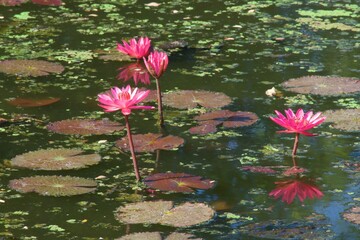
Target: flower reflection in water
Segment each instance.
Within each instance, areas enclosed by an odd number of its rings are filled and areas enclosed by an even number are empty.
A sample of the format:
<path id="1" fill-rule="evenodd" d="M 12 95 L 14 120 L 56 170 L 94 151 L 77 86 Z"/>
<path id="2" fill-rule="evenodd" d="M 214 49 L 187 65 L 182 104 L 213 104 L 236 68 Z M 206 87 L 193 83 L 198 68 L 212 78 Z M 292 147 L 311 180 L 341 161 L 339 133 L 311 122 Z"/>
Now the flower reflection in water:
<path id="1" fill-rule="evenodd" d="M 269 193 L 269 196 L 273 196 L 276 199 L 281 198 L 282 201 L 288 203 L 286 204 L 291 204 L 294 200 L 296 196 L 302 202 L 307 198 L 313 199 L 315 197 L 319 199 L 324 195 L 315 184 L 314 181 L 305 177 L 297 177 L 294 179 L 284 180 L 275 182 L 276 188 Z"/>
<path id="2" fill-rule="evenodd" d="M 146 85 L 150 85 L 150 75 L 149 73 L 143 64 L 136 62 L 137 63 L 132 63 L 118 69 L 120 71 L 118 75 L 117 74 L 117 79 L 125 82 L 133 78 L 135 85 L 138 85 L 140 82 Z"/>

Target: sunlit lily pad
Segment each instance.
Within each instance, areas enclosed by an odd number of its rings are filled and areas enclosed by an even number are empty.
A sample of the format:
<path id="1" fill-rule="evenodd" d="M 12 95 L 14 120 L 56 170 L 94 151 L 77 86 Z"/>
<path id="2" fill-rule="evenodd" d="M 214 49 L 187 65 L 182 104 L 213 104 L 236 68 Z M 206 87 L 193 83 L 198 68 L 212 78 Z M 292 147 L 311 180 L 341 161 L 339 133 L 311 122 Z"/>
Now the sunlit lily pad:
<path id="1" fill-rule="evenodd" d="M 249 112 L 242 112 L 240 111 L 234 112 L 227 110 L 212 111 L 214 112 L 204 113 L 194 118 L 199 121 L 200 126 L 197 126 L 190 129 L 189 132 L 193 134 L 205 134 L 217 131 L 216 130 L 216 126 L 222 124 L 226 128 L 233 128 L 247 126 L 251 125 L 258 121 L 258 118 L 256 114 Z"/>
<path id="2" fill-rule="evenodd" d="M 342 77 L 320 76 L 304 76 L 306 77 L 294 78 L 282 83 L 282 86 L 286 89 L 293 92 L 305 94 L 311 94 L 327 96 L 331 96 L 345 94 L 355 93 L 360 91 L 360 79 Z"/>
<path id="3" fill-rule="evenodd" d="M 41 5 L 52 6 L 58 6 L 62 5 L 62 1 L 60 0 L 31 0 L 32 2 L 32 3 Z"/>
<path id="4" fill-rule="evenodd" d="M 133 139 L 134 147 L 135 152 L 152 152 L 159 149 L 160 150 L 169 150 L 182 146 L 184 143 L 184 139 L 181 138 L 176 136 L 170 135 L 163 137 L 162 134 L 149 133 L 147 134 L 142 134 L 132 135 Z M 121 149 L 124 150 L 129 151 L 129 146 L 128 139 L 129 138 L 125 137 L 120 140 L 116 141 L 116 146 Z"/>
<path id="5" fill-rule="evenodd" d="M 176 227 L 183 227 L 195 225 L 205 222 L 209 220 L 214 216 L 215 212 L 212 208 L 202 203 L 185 203 L 175 208 L 172 201 L 149 201 L 147 202 L 131 203 L 117 209 L 115 215 L 116 219 L 124 223 L 129 224 L 157 224 L 168 225 Z"/>
<path id="6" fill-rule="evenodd" d="M 25 153 L 17 156 L 11 160 L 11 165 L 15 167 L 20 167 L 33 169 L 38 170 L 58 170 L 77 169 L 82 168 L 99 163 L 101 159 L 99 154 L 84 154 L 82 150 L 78 149 L 67 149 L 61 148 L 59 149 L 46 149 L 30 152 Z"/>
<path id="7" fill-rule="evenodd" d="M 0 0 L 0 5 L 7 6 L 16 6 L 28 1 L 29 0 Z"/>
<path id="8" fill-rule="evenodd" d="M 64 68 L 61 64 L 40 60 L 3 60 L 5 61 L 0 61 L 0 72 L 2 72 L 19 76 L 33 76 L 33 77 L 49 75 L 51 73 L 61 73 L 64 69 Z"/>
<path id="9" fill-rule="evenodd" d="M 110 121 L 106 119 L 101 120 L 83 119 L 67 119 L 69 120 L 64 120 L 51 123 L 48 124 L 47 129 L 54 132 L 61 134 L 75 134 L 80 135 L 103 134 L 107 134 L 111 133 L 115 131 L 120 131 L 124 129 L 123 126 L 115 122 Z"/>
<path id="10" fill-rule="evenodd" d="M 185 192 L 192 192 L 196 189 L 211 189 L 214 185 L 215 181 L 207 179 L 203 179 L 202 177 L 188 174 L 184 173 L 158 173 L 147 177 L 144 181 L 146 185 L 152 188 L 161 190 L 162 191 Z"/>
<path id="11" fill-rule="evenodd" d="M 59 101 L 60 99 L 61 98 L 56 98 L 38 99 L 32 99 L 20 98 L 16 98 L 8 101 L 8 103 L 15 106 L 24 107 L 35 107 L 46 106 L 54 103 Z"/>
<path id="12" fill-rule="evenodd" d="M 13 189 L 23 193 L 34 192 L 47 196 L 67 196 L 78 195 L 87 193 L 92 192 L 96 190 L 97 184 L 95 180 L 76 177 L 64 176 L 36 176 L 32 177 L 27 177 L 19 179 L 11 180 L 8 186 Z"/>
<path id="13" fill-rule="evenodd" d="M 346 131 L 360 131 L 360 109 L 341 109 L 339 110 L 329 110 L 324 112 L 323 115 L 326 116 L 326 122 L 332 122 L 331 126 L 337 129 L 343 130 Z"/>
<path id="14" fill-rule="evenodd" d="M 190 90 L 180 90 L 182 91 L 177 91 L 164 94 L 163 98 L 163 102 L 165 105 L 180 109 L 189 109 L 197 107 L 199 105 L 206 108 L 219 108 L 227 105 L 231 103 L 231 98 L 223 93 L 219 92 L 202 91 Z"/>
<path id="15" fill-rule="evenodd" d="M 357 207 L 354 207 L 350 209 L 344 213 L 343 214 L 343 218 L 348 221 L 358 225 L 360 225 L 360 208 L 359 206 L 355 206 Z"/>
<path id="16" fill-rule="evenodd" d="M 172 233 L 166 237 L 162 237 L 161 233 L 159 232 L 141 232 L 137 233 L 134 233 L 126 235 L 120 238 L 115 239 L 118 240 L 140 240 L 138 239 L 145 240 L 190 240 L 202 240 L 199 238 L 194 238 L 194 236 L 189 234 L 181 233 L 176 232 Z"/>

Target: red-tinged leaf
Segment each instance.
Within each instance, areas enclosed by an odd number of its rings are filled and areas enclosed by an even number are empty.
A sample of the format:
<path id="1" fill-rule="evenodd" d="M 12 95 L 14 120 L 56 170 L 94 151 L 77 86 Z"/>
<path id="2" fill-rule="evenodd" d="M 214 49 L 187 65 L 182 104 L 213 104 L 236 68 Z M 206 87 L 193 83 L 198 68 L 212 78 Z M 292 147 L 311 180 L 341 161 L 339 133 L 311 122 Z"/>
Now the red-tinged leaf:
<path id="1" fill-rule="evenodd" d="M 204 135 L 210 133 L 216 132 L 217 128 L 215 127 L 223 122 L 221 121 L 207 120 L 209 121 L 202 121 L 200 125 L 198 126 L 193 127 L 189 129 L 189 131 L 191 134 L 195 134 Z"/>
<path id="2" fill-rule="evenodd" d="M 32 99 L 18 98 L 14 98 L 16 99 L 9 100 L 8 103 L 15 106 L 24 107 L 35 107 L 46 106 L 54 103 L 59 101 L 61 99 L 59 98 L 38 99 Z"/>
<path id="3" fill-rule="evenodd" d="M 152 188 L 161 190 L 162 191 L 185 192 L 192 192 L 196 189 L 211 189 L 214 185 L 215 181 L 207 179 L 203 179 L 202 177 L 188 174 L 184 173 L 158 173 L 147 177 L 144 181 L 146 185 Z"/>
<path id="4" fill-rule="evenodd" d="M 256 166 L 245 166 L 241 168 L 243 169 L 241 170 L 248 171 L 256 173 L 273 174 L 278 173 L 270 167 Z"/>

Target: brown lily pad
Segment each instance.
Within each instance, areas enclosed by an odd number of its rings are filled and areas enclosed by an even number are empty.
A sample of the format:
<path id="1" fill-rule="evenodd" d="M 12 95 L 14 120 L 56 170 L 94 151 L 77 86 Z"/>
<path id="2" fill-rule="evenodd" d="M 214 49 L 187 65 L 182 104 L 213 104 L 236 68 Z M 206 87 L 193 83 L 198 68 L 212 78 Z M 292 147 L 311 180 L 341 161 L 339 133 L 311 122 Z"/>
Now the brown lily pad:
<path id="1" fill-rule="evenodd" d="M 112 49 L 107 51 L 105 50 L 99 50 L 95 51 L 98 55 L 99 53 L 99 58 L 105 61 L 132 61 L 129 55 L 120 52 L 116 49 Z"/>
<path id="2" fill-rule="evenodd" d="M 176 136 L 170 135 L 163 137 L 162 134 L 148 133 L 146 134 L 140 134 L 134 135 L 132 136 L 134 145 L 134 148 L 135 152 L 152 152 L 156 150 L 169 150 L 182 146 L 184 143 L 184 139 Z M 116 141 L 116 146 L 122 150 L 129 151 L 129 146 L 128 139 L 129 138 L 125 137 L 120 140 Z"/>
<path id="3" fill-rule="evenodd" d="M 161 190 L 162 191 L 185 192 L 192 192 L 196 189 L 209 189 L 215 186 L 214 185 L 215 181 L 207 179 L 203 179 L 202 177 L 188 174 L 184 173 L 158 173 L 147 177 L 144 181 L 146 185 L 152 188 Z"/>
<path id="4" fill-rule="evenodd" d="M 61 73 L 64 69 L 64 68 L 61 64 L 40 60 L 3 60 L 5 61 L 0 61 L 0 72 L 2 72 L 19 76 L 31 76 L 35 77 L 40 76 L 45 76 L 50 74 L 51 73 L 57 73 L 57 74 Z"/>
<path id="5" fill-rule="evenodd" d="M 0 5 L 7 6 L 14 6 L 21 5 L 23 3 L 29 1 L 27 0 L 0 0 Z"/>
<path id="6" fill-rule="evenodd" d="M 32 2 L 32 3 L 40 5 L 53 6 L 61 6 L 63 4 L 61 0 L 31 0 Z"/>
<path id="7" fill-rule="evenodd" d="M 32 99 L 18 98 L 14 98 L 16 99 L 9 100 L 8 103 L 15 106 L 24 107 L 35 107 L 46 106 L 54 103 L 59 101 L 60 99 L 61 98 L 56 98 L 38 99 Z"/>
<path id="8" fill-rule="evenodd" d="M 67 149 L 61 148 L 59 149 L 46 149 L 30 152 L 23 154 L 17 156 L 11 160 L 11 166 L 17 167 L 28 168 L 38 170 L 60 170 L 77 169 L 82 168 L 99 163 L 101 159 L 100 154 L 86 154 L 84 155 L 82 150 L 78 149 Z"/>
<path id="9" fill-rule="evenodd" d="M 330 110 L 326 111 L 323 113 L 326 118 L 326 122 L 332 122 L 331 126 L 337 129 L 343 130 L 346 131 L 356 131 L 354 132 L 360 131 L 360 109 L 341 109 L 339 110 Z"/>
<path id="10" fill-rule="evenodd" d="M 216 126 L 222 124 L 224 128 L 234 128 L 238 127 L 249 126 L 257 122 L 258 118 L 256 114 L 249 112 L 242 112 L 240 111 L 234 112 L 227 110 L 219 110 L 202 114 L 194 118 L 194 119 L 199 121 L 199 126 L 194 127 L 190 129 L 189 128 L 189 132 L 193 134 L 198 134 L 202 135 L 216 131 Z"/>
<path id="11" fill-rule="evenodd" d="M 206 108 L 219 108 L 227 105 L 231 103 L 231 98 L 223 93 L 219 92 L 202 91 L 194 90 L 180 90 L 182 91 L 177 91 L 164 94 L 163 99 L 163 103 L 168 106 L 180 109 L 191 109 L 196 107 L 199 105 Z"/>
<path id="12" fill-rule="evenodd" d="M 355 224 L 360 225 L 360 207 L 358 206 L 356 206 L 343 213 L 343 218 L 346 220 Z"/>
<path id="13" fill-rule="evenodd" d="M 125 127 L 115 122 L 110 121 L 106 119 L 101 120 L 83 119 L 67 119 L 69 120 L 64 120 L 51 123 L 47 124 L 47 130 L 61 134 L 75 134 L 80 135 L 103 134 L 107 134 L 111 133 L 115 131 L 121 131 Z"/>
<path id="14" fill-rule="evenodd" d="M 140 232 L 138 233 L 134 233 L 126 235 L 120 238 L 115 239 L 118 240 L 140 240 L 138 239 L 145 240 L 190 240 L 202 240 L 199 238 L 194 238 L 194 236 L 190 234 L 180 233 L 176 232 L 172 233 L 166 237 L 162 237 L 160 232 Z"/>
<path id="15" fill-rule="evenodd" d="M 147 202 L 131 203 L 117 209 L 115 214 L 115 218 L 120 221 L 127 224 L 159 224 L 172 226 L 177 227 L 184 227 L 189 226 L 196 225 L 209 220 L 214 216 L 215 212 L 212 208 L 202 203 L 185 203 L 175 208 L 172 201 L 149 201 Z"/>
<path id="16" fill-rule="evenodd" d="M 275 174 L 278 172 L 273 169 L 271 168 L 273 167 L 259 166 L 246 166 L 242 167 L 242 170 L 247 171 L 249 171 L 254 173 L 258 173 L 271 174 L 269 175 Z"/>
<path id="17" fill-rule="evenodd" d="M 67 196 L 78 195 L 87 193 L 92 192 L 96 190 L 97 184 L 95 180 L 76 177 L 64 176 L 36 176 L 32 177 L 28 177 L 19 179 L 11 180 L 9 184 L 10 188 L 23 193 L 34 192 L 47 196 Z"/>
<path id="18" fill-rule="evenodd" d="M 326 96 L 334 96 L 344 94 L 349 94 L 354 93 L 360 91 L 360 79 L 342 77 L 320 76 L 305 76 L 303 77 L 291 79 L 283 83 L 282 82 L 282 86 L 289 91 L 304 94 L 312 94 Z"/>

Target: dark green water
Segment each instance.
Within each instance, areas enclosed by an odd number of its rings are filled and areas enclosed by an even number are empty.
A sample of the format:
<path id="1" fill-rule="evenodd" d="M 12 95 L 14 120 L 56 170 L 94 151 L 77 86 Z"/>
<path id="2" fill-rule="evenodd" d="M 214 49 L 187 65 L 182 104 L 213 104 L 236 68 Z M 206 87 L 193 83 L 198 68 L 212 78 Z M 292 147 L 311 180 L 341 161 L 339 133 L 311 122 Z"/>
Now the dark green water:
<path id="1" fill-rule="evenodd" d="M 294 94 L 282 89 L 279 84 L 291 78 L 311 75 L 353 77 L 359 78 L 360 45 L 359 4 L 357 0 L 326 1 L 221 1 L 213 0 L 191 1 L 167 1 L 156 7 L 146 6 L 151 1 L 121 0 L 90 1 L 84 0 L 73 0 L 60 7 L 43 6 L 29 3 L 11 7 L 0 6 L 0 60 L 15 59 L 37 59 L 61 63 L 66 68 L 62 73 L 39 77 L 23 77 L 0 73 L 0 117 L 8 119 L 17 114 L 44 121 L 39 124 L 32 120 L 0 125 L 0 148 L 2 164 L 0 170 L 0 236 L 19 239 L 113 239 L 134 232 L 160 231 L 166 234 L 176 231 L 193 234 L 202 239 L 255 239 L 239 230 L 241 226 L 279 219 L 290 222 L 307 220 L 313 214 L 323 215 L 316 228 L 324 239 L 355 239 L 360 237 L 359 225 L 352 224 L 342 218 L 343 211 L 360 204 L 359 176 L 342 170 L 343 161 L 359 162 L 359 133 L 344 132 L 333 128 L 326 122 L 314 130 L 319 136 L 313 138 L 301 137 L 298 155 L 298 165 L 309 170 L 305 175 L 316 180 L 316 184 L 324 194 L 323 198 L 301 202 L 297 199 L 290 205 L 267 196 L 275 187 L 274 182 L 286 179 L 282 174 L 268 175 L 243 171 L 242 166 L 292 166 L 291 151 L 294 136 L 275 134 L 280 128 L 268 118 L 276 110 L 282 111 L 288 108 L 321 111 L 350 107 L 340 105 L 339 100 L 348 98 L 360 109 L 359 95 L 328 97 Z M 96 101 L 96 95 L 114 86 L 124 86 L 116 77 L 120 68 L 129 62 L 103 61 L 97 54 L 98 50 L 116 48 L 116 43 L 137 36 L 149 36 L 155 48 L 164 42 L 182 40 L 188 42 L 190 48 L 170 54 L 168 69 L 160 81 L 165 92 L 177 89 L 223 92 L 233 99 L 232 103 L 223 108 L 234 111 L 249 111 L 257 114 L 259 120 L 254 126 L 232 129 L 219 128 L 218 133 L 201 136 L 192 135 L 187 130 L 195 124 L 192 118 L 203 110 L 187 111 L 165 107 L 166 133 L 185 138 L 185 144 L 177 150 L 159 152 L 157 172 L 185 172 L 215 180 L 217 184 L 214 189 L 197 191 L 191 194 L 175 193 L 158 193 L 153 197 L 141 192 L 135 195 L 131 161 L 127 154 L 119 153 L 113 146 L 115 141 L 124 136 L 125 132 L 107 135 L 85 137 L 55 134 L 46 130 L 46 123 L 71 118 L 106 118 L 123 123 L 121 113 L 103 113 Z M 157 225 L 125 225 L 114 219 L 115 208 L 138 200 L 171 200 L 178 204 L 188 201 L 206 203 L 213 206 L 225 205 L 211 221 L 197 226 L 179 229 Z M 78 147 L 101 154 L 103 158 L 100 164 L 85 169 L 51 172 L 8 168 L 7 161 L 18 155 L 30 151 L 56 147 Z M 100 187 L 93 193 L 70 197 L 46 197 L 31 193 L 23 194 L 9 189 L 9 180 L 36 175 L 65 175 L 92 178 L 103 175 L 107 178 L 98 181 Z M 158 132 L 156 112 L 136 111 L 130 118 L 134 133 Z M 61 97 L 59 102 L 48 106 L 31 108 L 14 107 L 6 101 L 13 98 L 34 98 Z M 144 177 L 155 168 L 156 153 L 138 155 Z M 283 98 L 268 98 L 264 92 L 274 86 L 283 92 Z M 318 17 L 308 13 L 317 10 L 329 10 L 334 15 Z M 350 28 L 325 28 L 331 23 L 343 23 Z M 309 23 L 304 23 L 302 18 L 318 18 Z M 276 152 L 265 151 L 267 145 L 276 148 Z M 107 144 L 99 144 L 99 140 L 107 140 Z M 323 26 L 319 26 L 319 22 L 328 22 Z M 149 89 L 156 88 L 153 81 Z M 229 213 L 237 215 L 233 219 Z"/>

